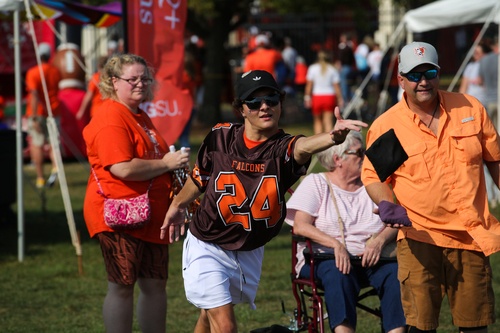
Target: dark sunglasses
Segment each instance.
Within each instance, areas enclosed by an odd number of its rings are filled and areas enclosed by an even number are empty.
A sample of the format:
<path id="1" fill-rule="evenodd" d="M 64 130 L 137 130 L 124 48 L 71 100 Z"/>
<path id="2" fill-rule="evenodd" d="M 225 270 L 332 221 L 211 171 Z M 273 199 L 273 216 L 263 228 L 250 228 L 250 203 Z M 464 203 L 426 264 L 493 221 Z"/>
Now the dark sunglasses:
<path id="1" fill-rule="evenodd" d="M 359 148 L 356 150 L 347 150 L 343 153 L 349 155 L 355 155 L 361 158 L 364 157 L 365 153 L 365 149 L 363 148 Z"/>
<path id="2" fill-rule="evenodd" d="M 275 95 L 266 96 L 256 97 L 251 100 L 244 100 L 243 103 L 247 105 L 247 107 L 251 110 L 257 110 L 261 108 L 262 102 L 265 102 L 267 106 L 273 107 L 279 104 L 280 100 L 280 95 L 278 94 L 273 94 Z"/>
<path id="3" fill-rule="evenodd" d="M 409 81 L 414 82 L 419 82 L 422 78 L 424 75 L 426 80 L 430 80 L 436 78 L 438 74 L 438 70 L 436 69 L 430 69 L 424 72 L 410 72 L 402 75 L 407 78 Z"/>

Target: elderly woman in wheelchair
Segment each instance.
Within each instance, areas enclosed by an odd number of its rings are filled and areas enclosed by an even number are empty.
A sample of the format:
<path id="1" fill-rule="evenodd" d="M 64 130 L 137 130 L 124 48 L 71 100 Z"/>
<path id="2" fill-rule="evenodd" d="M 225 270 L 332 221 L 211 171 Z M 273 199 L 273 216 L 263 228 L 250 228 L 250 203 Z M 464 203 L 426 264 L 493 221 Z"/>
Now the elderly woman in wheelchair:
<path id="1" fill-rule="evenodd" d="M 356 310 L 357 299 L 361 289 L 369 285 L 374 288 L 379 296 L 383 330 L 392 333 L 405 332 L 405 320 L 400 298 L 400 288 L 397 276 L 397 264 L 394 251 L 387 251 L 395 248 L 396 229 L 386 227 L 376 213 L 376 207 L 368 195 L 360 179 L 362 161 L 364 157 L 363 138 L 360 133 L 350 132 L 343 144 L 332 147 L 317 155 L 318 161 L 328 172 L 307 175 L 288 201 L 287 222 L 292 225 L 294 234 L 302 236 L 311 242 L 315 260 L 312 277 L 309 261 L 304 258 L 305 242 L 299 242 L 297 246 L 297 263 L 295 270 L 298 278 L 315 279 L 324 291 L 324 299 L 332 332 L 355 332 L 357 319 Z"/>

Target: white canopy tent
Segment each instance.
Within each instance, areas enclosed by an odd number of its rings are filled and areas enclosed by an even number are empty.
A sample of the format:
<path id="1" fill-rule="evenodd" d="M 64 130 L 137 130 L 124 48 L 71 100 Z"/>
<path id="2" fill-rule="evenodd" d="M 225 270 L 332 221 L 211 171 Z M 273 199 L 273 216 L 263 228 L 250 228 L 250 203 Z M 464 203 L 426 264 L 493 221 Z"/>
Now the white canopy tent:
<path id="1" fill-rule="evenodd" d="M 500 0 L 439 0 L 429 4 L 407 12 L 391 37 L 384 53 L 400 39 L 402 31 L 406 30 L 407 36 L 407 42 L 412 41 L 414 33 L 424 32 L 449 27 L 470 24 L 484 23 L 483 31 L 492 23 L 499 24 L 499 31 L 498 35 L 500 36 Z M 355 105 L 359 104 L 358 100 L 361 96 L 361 92 L 368 83 L 372 73 L 370 72 L 357 90 L 355 96 L 343 112 L 344 117 L 348 116 Z M 472 55 L 474 44 L 469 52 L 456 76 L 460 76 L 466 64 Z M 500 128 L 500 117 L 497 117 L 499 123 L 497 128 Z M 500 76 L 500 65 L 499 67 L 499 78 Z M 500 94 L 500 84 L 499 86 L 499 96 Z M 498 109 L 500 111 L 500 104 Z"/>
<path id="2" fill-rule="evenodd" d="M 14 1 L 12 0 L 0 0 L 0 11 L 13 11 L 22 9 L 24 7 L 21 0 Z"/>
<path id="3" fill-rule="evenodd" d="M 406 13 L 403 19 L 408 34 L 418 32 L 423 32 L 452 26 L 456 26 L 468 24 L 485 23 L 482 32 L 492 23 L 498 24 L 498 36 L 500 36 L 500 0 L 478 0 L 474 1 L 464 0 L 440 0 L 414 10 L 411 10 Z M 452 84 L 451 89 L 462 73 L 473 52 L 482 35 L 480 34 L 471 48 L 462 65 L 458 71 Z M 497 129 L 500 129 L 500 117 L 497 117 Z M 500 112 L 500 99 L 497 102 L 497 112 Z M 498 77 L 500 77 L 500 56 L 499 58 Z M 498 96 L 500 96 L 500 85 L 498 85 Z"/>
<path id="4" fill-rule="evenodd" d="M 405 24 L 405 27 L 408 32 L 423 32 L 447 27 L 479 23 L 483 23 L 487 21 L 491 12 L 496 13 L 494 21 L 500 23 L 500 15 L 499 6 L 500 2 L 497 0 L 478 0 L 474 1 L 466 0 L 439 0 L 416 9 L 408 11 L 404 16 L 403 20 Z"/>

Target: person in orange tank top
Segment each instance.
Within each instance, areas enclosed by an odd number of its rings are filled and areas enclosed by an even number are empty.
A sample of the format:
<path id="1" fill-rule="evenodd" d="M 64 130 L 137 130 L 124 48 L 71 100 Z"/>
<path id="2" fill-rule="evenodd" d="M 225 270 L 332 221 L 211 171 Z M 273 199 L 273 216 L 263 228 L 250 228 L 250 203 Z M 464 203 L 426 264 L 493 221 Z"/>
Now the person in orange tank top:
<path id="1" fill-rule="evenodd" d="M 306 63 L 304 58 L 302 56 L 298 56 L 295 68 L 295 77 L 294 82 L 296 91 L 302 95 L 303 95 L 306 83 L 307 83 L 307 79 L 306 78 L 308 67 Z"/>
<path id="2" fill-rule="evenodd" d="M 32 162 L 35 167 L 36 177 L 36 187 L 40 189 L 46 186 L 43 167 L 44 159 L 44 147 L 48 140 L 47 118 L 50 114 L 46 106 L 50 106 L 52 115 L 58 124 L 61 110 L 61 105 L 58 96 L 59 89 L 58 84 L 61 79 L 61 75 L 58 69 L 49 63 L 51 55 L 51 48 L 49 44 L 45 43 L 41 43 L 38 47 L 41 60 L 41 73 L 38 65 L 29 69 L 26 74 L 27 103 L 25 116 L 28 120 L 28 132 L 30 139 L 30 153 Z M 53 180 L 46 185 L 53 185 L 57 175 L 57 169 L 53 154 L 49 147 L 49 151 L 52 164 L 52 172 L 51 177 L 48 177 Z M 46 100 L 42 82 L 42 77 L 44 78 L 47 87 L 48 103 Z"/>
<path id="3" fill-rule="evenodd" d="M 109 57 L 103 56 L 99 58 L 98 67 L 98 71 L 94 73 L 88 83 L 87 91 L 83 99 L 80 107 L 76 115 L 77 120 L 88 118 L 90 120 L 102 101 L 102 96 L 99 90 L 99 86 L 100 74 Z"/>

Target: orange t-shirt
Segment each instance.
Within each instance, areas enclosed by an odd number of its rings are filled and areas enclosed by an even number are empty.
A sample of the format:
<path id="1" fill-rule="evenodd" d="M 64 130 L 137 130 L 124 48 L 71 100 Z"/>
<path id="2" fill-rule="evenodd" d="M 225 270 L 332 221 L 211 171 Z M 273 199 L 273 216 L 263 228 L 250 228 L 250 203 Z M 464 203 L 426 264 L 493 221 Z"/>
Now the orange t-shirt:
<path id="1" fill-rule="evenodd" d="M 408 238 L 442 247 L 480 251 L 487 255 L 500 251 L 500 224 L 489 211 L 483 171 L 483 161 L 500 161 L 500 138 L 484 107 L 473 97 L 461 94 L 439 91 L 440 107 L 439 127 L 437 136 L 432 133 L 416 114 L 410 110 L 406 102 L 406 97 L 375 120 L 369 129 L 366 140 L 368 149 L 376 139 L 392 127 L 409 158 L 385 181 L 391 185 L 400 204 L 406 209 L 413 226 L 409 228 L 402 228 L 397 239 Z M 380 181 L 369 159 L 365 157 L 362 169 L 362 180 L 365 187 Z"/>
<path id="2" fill-rule="evenodd" d="M 298 85 L 305 85 L 307 81 L 307 72 L 308 68 L 306 64 L 304 63 L 297 63 L 295 69 L 295 78 L 294 83 Z"/>
<path id="3" fill-rule="evenodd" d="M 44 94 L 40 72 L 38 66 L 35 66 L 28 70 L 25 82 L 28 95 L 26 111 L 26 116 L 28 117 L 36 115 L 48 117 L 48 112 L 46 108 L 45 96 Z M 61 78 L 61 74 L 57 68 L 47 63 L 41 64 L 47 88 L 48 95 L 53 116 L 60 116 L 60 103 L 58 96 L 59 89 L 58 85 Z M 39 97 L 39 102 L 36 110 L 32 110 L 31 102 L 33 91 L 36 91 Z"/>
<path id="4" fill-rule="evenodd" d="M 245 60 L 244 71 L 245 72 L 252 70 L 264 70 L 272 74 L 276 77 L 275 69 L 278 62 L 282 60 L 282 57 L 280 52 L 274 49 L 259 48 L 248 55 Z"/>
<path id="5" fill-rule="evenodd" d="M 113 176 L 109 170 L 111 165 L 121 162 L 129 161 L 134 158 L 151 159 L 155 156 L 154 144 L 143 127 L 147 127 L 158 143 L 158 148 L 162 156 L 168 152 L 168 145 L 155 128 L 147 114 L 141 110 L 138 114 L 134 114 L 122 104 L 110 99 L 101 102 L 100 108 L 82 132 L 86 143 L 89 162 L 96 174 L 104 194 L 111 198 L 130 198 L 146 193 L 151 181 L 126 181 Z M 166 173 L 153 179 L 149 195 L 151 206 L 151 221 L 142 229 L 124 231 L 139 239 L 154 243 L 167 243 L 166 239 L 160 240 L 159 236 L 166 212 L 171 202 L 169 195 L 172 183 L 171 173 Z M 84 204 L 84 218 L 91 237 L 98 233 L 114 230 L 105 225 L 103 216 L 104 201 L 102 195 L 98 194 L 99 188 L 92 172 L 89 177 Z"/>
<path id="6" fill-rule="evenodd" d="M 90 112 L 90 117 L 92 117 L 97 109 L 98 109 L 103 100 L 98 86 L 100 78 L 100 72 L 95 72 L 89 81 L 87 90 L 91 92 L 92 92 L 93 95 L 91 103 Z"/>

